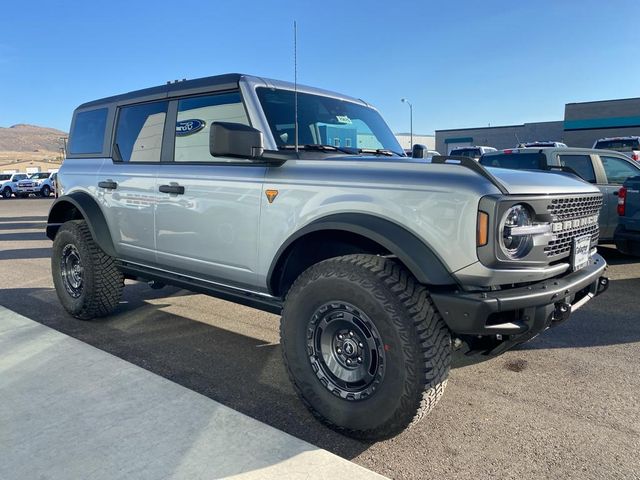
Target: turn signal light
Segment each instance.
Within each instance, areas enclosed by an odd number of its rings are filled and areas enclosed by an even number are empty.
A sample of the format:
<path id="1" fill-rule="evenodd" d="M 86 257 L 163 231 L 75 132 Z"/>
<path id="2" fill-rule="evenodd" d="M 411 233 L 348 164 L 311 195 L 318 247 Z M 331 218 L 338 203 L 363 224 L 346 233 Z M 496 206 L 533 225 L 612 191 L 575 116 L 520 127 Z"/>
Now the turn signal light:
<path id="1" fill-rule="evenodd" d="M 477 247 L 485 246 L 488 242 L 489 218 L 488 213 L 481 211 L 478 212 L 477 229 Z"/>

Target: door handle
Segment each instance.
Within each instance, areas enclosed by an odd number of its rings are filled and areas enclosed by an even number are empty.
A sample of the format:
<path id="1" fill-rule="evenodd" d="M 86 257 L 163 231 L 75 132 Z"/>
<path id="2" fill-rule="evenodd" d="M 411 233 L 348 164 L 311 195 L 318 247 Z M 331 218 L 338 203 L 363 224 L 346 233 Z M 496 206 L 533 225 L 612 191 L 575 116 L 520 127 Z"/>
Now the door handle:
<path id="1" fill-rule="evenodd" d="M 117 182 L 114 181 L 109 179 L 105 181 L 101 181 L 98 183 L 98 187 L 112 190 L 117 188 Z"/>
<path id="2" fill-rule="evenodd" d="M 184 186 L 181 186 L 177 184 L 172 184 L 168 185 L 160 185 L 159 187 L 159 191 L 163 193 L 165 193 L 181 195 L 185 193 L 185 189 Z"/>

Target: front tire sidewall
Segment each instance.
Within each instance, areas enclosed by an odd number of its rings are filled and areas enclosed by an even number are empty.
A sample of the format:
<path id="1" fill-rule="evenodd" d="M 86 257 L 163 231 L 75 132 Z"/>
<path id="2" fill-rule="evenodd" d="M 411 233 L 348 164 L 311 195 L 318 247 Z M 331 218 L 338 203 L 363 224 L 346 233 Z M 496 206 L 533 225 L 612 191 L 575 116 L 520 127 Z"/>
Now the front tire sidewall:
<path id="1" fill-rule="evenodd" d="M 49 187 L 45 186 L 42 190 L 41 193 L 42 197 L 46 198 L 50 196 L 50 191 Z"/>
<path id="2" fill-rule="evenodd" d="M 419 342 L 411 330 L 403 327 L 403 310 L 400 303 L 380 284 L 370 291 L 347 279 L 334 277 L 318 279 L 299 290 L 291 301 L 287 301 L 283 314 L 282 336 L 286 359 L 296 385 L 303 397 L 324 421 L 347 430 L 352 434 L 366 436 L 366 432 L 385 424 L 394 423 L 393 417 L 400 411 L 407 410 L 400 403 L 411 398 L 420 399 L 421 386 L 415 371 L 415 361 L 420 361 Z M 307 354 L 307 325 L 317 309 L 324 304 L 333 301 L 347 302 L 362 310 L 376 326 L 385 347 L 384 378 L 373 394 L 364 400 L 350 401 L 340 398 L 328 390 L 319 380 L 313 370 Z M 402 427 L 411 420 L 401 421 Z"/>
<path id="3" fill-rule="evenodd" d="M 8 199 L 10 199 L 12 195 L 12 192 L 10 188 L 8 187 L 6 187 L 2 192 L 2 194 L 3 198 Z"/>
<path id="4" fill-rule="evenodd" d="M 87 244 L 83 240 L 79 231 L 75 225 L 71 224 L 69 227 L 61 228 L 54 240 L 51 261 L 52 274 L 55 287 L 58 297 L 64 308 L 71 314 L 77 318 L 84 319 L 90 318 L 85 314 L 87 305 L 90 299 L 90 293 L 95 289 L 95 274 L 93 266 L 93 260 L 91 252 Z M 75 298 L 70 295 L 65 288 L 61 273 L 61 264 L 62 252 L 67 245 L 73 245 L 78 251 L 83 269 L 82 280 L 82 290 L 79 297 Z"/>

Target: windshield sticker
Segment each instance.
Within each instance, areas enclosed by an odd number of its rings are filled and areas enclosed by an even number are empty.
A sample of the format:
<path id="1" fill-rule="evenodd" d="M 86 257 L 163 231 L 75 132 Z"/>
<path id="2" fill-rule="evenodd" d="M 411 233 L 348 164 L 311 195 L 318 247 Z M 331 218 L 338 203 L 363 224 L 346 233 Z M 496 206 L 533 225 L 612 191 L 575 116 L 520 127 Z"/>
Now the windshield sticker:
<path id="1" fill-rule="evenodd" d="M 204 120 L 194 119 L 189 119 L 176 122 L 176 136 L 185 136 L 193 134 L 201 130 L 205 127 L 206 123 Z"/>
<path id="2" fill-rule="evenodd" d="M 339 123 L 346 124 L 352 124 L 352 122 L 350 118 L 348 116 L 344 115 L 345 116 L 336 116 L 336 118 Z"/>

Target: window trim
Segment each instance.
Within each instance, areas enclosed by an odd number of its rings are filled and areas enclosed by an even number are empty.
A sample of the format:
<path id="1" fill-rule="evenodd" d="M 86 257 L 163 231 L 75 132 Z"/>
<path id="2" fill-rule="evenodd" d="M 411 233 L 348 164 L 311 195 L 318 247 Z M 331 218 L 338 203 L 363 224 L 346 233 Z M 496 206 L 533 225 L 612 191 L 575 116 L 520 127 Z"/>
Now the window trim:
<path id="1" fill-rule="evenodd" d="M 561 157 L 574 156 L 589 157 L 594 175 L 595 182 L 591 182 L 579 176 L 581 180 L 582 180 L 593 185 L 601 185 L 602 183 L 603 176 L 603 172 L 601 170 L 601 165 L 596 159 L 597 155 L 586 152 L 558 152 L 556 155 L 556 164 L 559 166 L 563 166 L 562 164 Z"/>
<path id="2" fill-rule="evenodd" d="M 105 158 L 111 154 L 111 144 L 110 139 L 112 135 L 114 120 L 114 108 L 113 104 L 104 104 L 75 110 L 72 117 L 72 120 L 69 131 L 69 136 L 71 136 L 74 131 L 78 114 L 87 112 L 106 108 L 107 112 L 102 149 L 100 152 L 90 153 L 72 153 L 69 151 L 66 152 L 66 159 L 95 158 Z"/>

